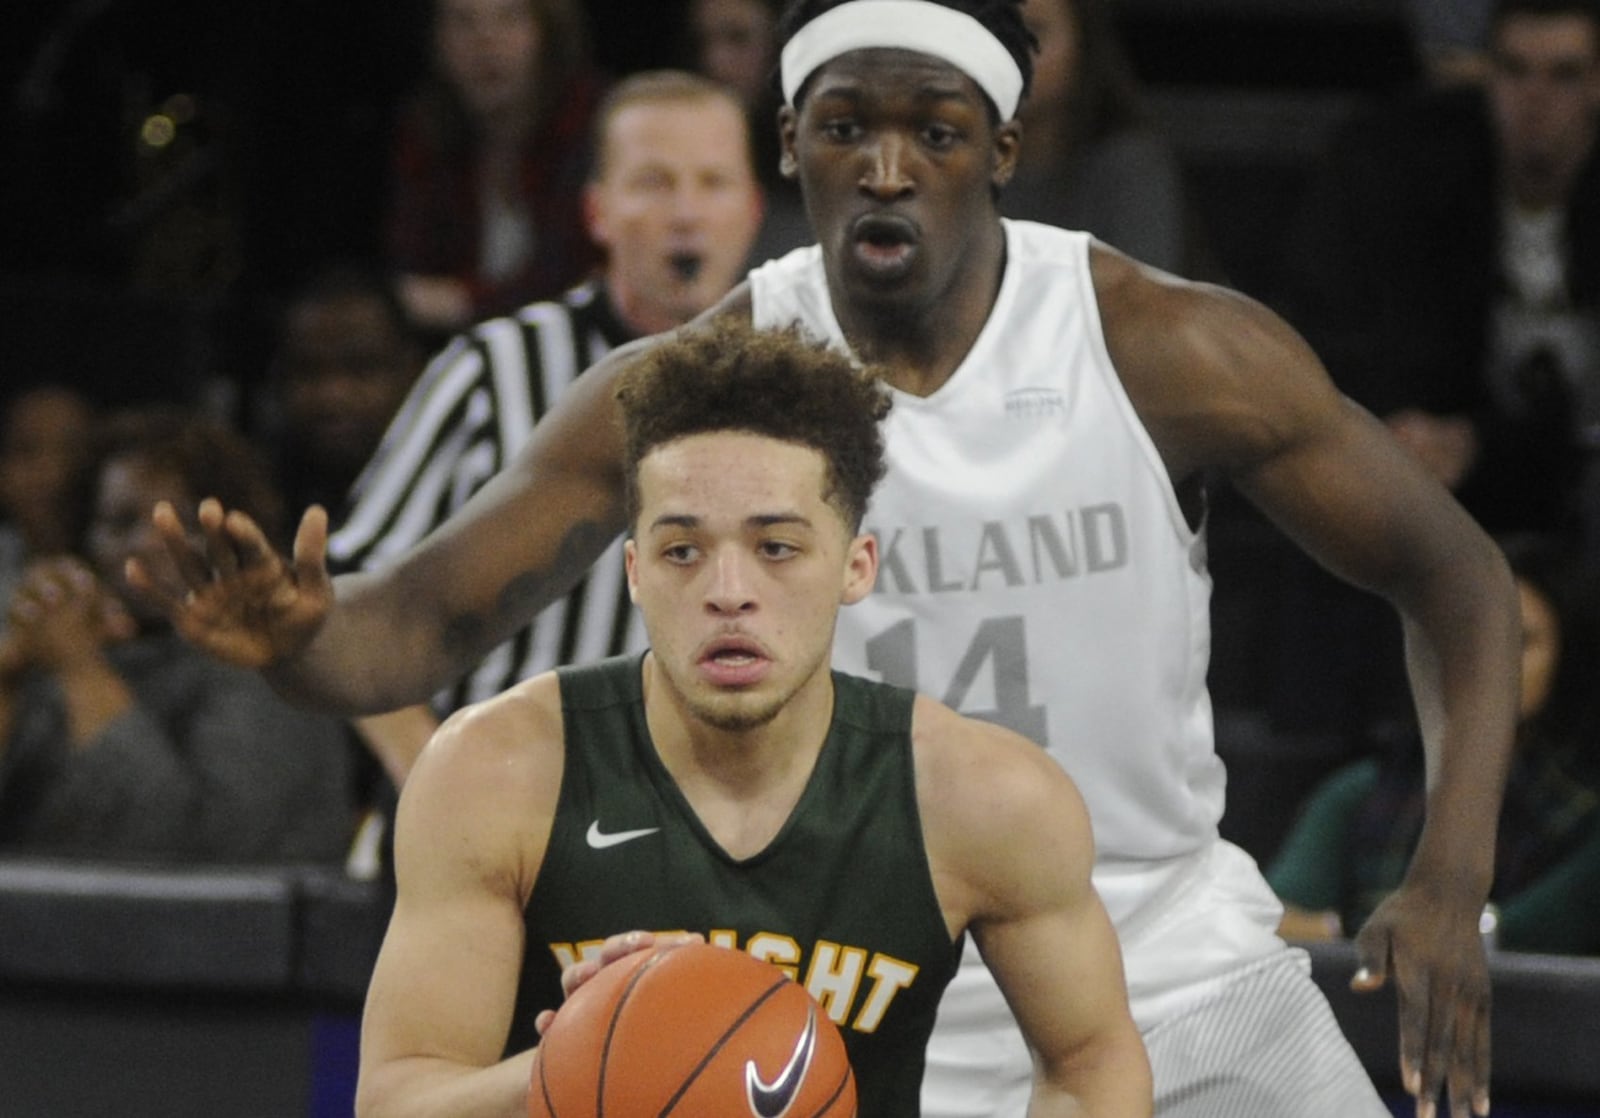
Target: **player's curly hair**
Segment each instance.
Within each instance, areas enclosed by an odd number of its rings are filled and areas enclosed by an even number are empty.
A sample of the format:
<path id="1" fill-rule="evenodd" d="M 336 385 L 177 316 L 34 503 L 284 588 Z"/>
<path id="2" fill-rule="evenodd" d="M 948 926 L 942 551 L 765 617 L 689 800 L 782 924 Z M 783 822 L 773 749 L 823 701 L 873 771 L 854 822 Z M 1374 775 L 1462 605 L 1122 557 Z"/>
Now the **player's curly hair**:
<path id="1" fill-rule="evenodd" d="M 885 474 L 884 442 L 880 424 L 891 402 L 876 369 L 858 367 L 850 357 L 802 334 L 797 327 L 761 331 L 736 318 L 723 318 L 709 327 L 688 329 L 651 347 L 623 376 L 615 392 L 622 409 L 625 435 L 625 494 L 630 525 L 639 511 L 638 466 L 653 448 L 692 435 L 724 431 L 745 432 L 813 448 L 825 456 L 828 472 L 825 498 L 838 509 L 852 532 L 858 531 L 873 489 Z"/>
<path id="2" fill-rule="evenodd" d="M 971 16 L 994 35 L 1015 61 L 1022 75 L 1024 97 L 1031 86 L 1034 53 L 1037 49 L 1037 40 L 1024 22 L 1021 9 L 1023 0 L 931 0 L 936 3 Z M 802 27 L 825 12 L 852 0 L 791 0 L 779 18 L 775 28 L 776 48 L 779 53 Z M 796 108 L 805 95 L 809 79 L 795 94 Z M 991 101 L 990 108 L 998 120 L 998 111 Z"/>

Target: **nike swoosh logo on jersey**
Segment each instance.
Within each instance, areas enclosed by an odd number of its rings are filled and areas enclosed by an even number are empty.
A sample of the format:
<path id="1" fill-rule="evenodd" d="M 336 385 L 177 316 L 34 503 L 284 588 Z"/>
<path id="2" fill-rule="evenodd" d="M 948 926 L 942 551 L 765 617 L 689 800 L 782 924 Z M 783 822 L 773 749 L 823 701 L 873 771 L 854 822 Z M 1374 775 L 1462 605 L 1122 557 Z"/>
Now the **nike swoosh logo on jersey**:
<path id="1" fill-rule="evenodd" d="M 756 1118 L 779 1118 L 787 1112 L 802 1085 L 812 1063 L 817 1032 L 816 1021 L 816 1008 L 813 1004 L 809 1009 L 806 1025 L 787 1064 L 771 1083 L 764 1082 L 753 1059 L 746 1062 L 745 1074 L 749 1111 Z"/>
<path id="2" fill-rule="evenodd" d="M 655 827 L 608 833 L 602 833 L 597 819 L 591 823 L 586 834 L 586 842 L 592 849 L 601 850 L 631 841 L 658 832 L 661 828 Z"/>

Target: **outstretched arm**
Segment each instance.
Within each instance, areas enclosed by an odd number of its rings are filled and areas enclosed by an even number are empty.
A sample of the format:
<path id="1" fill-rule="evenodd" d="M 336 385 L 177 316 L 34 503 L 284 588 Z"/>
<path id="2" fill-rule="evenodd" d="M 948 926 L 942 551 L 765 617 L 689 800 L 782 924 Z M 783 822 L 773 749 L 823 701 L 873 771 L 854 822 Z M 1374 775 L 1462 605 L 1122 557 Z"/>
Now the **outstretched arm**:
<path id="1" fill-rule="evenodd" d="M 1307 345 L 1278 317 L 1242 296 L 1202 287 L 1156 281 L 1111 253 L 1099 253 L 1095 265 L 1111 354 L 1174 479 L 1180 483 L 1219 468 L 1284 531 L 1334 574 L 1384 597 L 1399 611 L 1405 634 L 1409 674 L 1428 757 L 1428 819 L 1403 887 L 1381 906 L 1357 937 L 1363 966 L 1360 988 L 1374 988 L 1393 975 L 1399 996 L 1402 1078 L 1418 1099 L 1434 1099 L 1447 1078 L 1453 1106 L 1487 1109 L 1489 980 L 1476 925 L 1492 878 L 1496 823 L 1514 729 L 1520 625 L 1514 588 L 1503 554 L 1442 487 L 1372 417 L 1337 393 Z"/>
<path id="2" fill-rule="evenodd" d="M 294 699 L 345 714 L 376 713 L 425 700 L 573 585 L 621 526 L 620 438 L 611 394 L 615 376 L 647 341 L 614 352 L 582 376 L 545 417 L 520 455 L 443 526 L 383 572 L 328 577 L 326 515 L 318 508 L 305 514 L 290 558 L 281 557 L 249 518 L 209 500 L 201 506 L 199 538 L 190 535 L 170 506 L 158 511 L 154 521 L 175 561 L 171 572 L 131 571 L 139 587 L 163 604 L 177 629 L 201 649 L 245 666 L 264 669 L 276 687 Z"/>
<path id="3" fill-rule="evenodd" d="M 1094 857 L 1088 815 L 1074 784 L 1045 752 L 1007 729 L 959 717 L 931 700 L 918 699 L 917 787 L 929 855 L 942 903 L 955 931 L 967 925 L 1007 1001 L 1034 1056 L 1035 1072 L 1028 1118 L 1141 1118 L 1152 1113 L 1152 1084 L 1146 1052 L 1130 1013 L 1119 946 L 1113 926 L 1090 880 Z"/>

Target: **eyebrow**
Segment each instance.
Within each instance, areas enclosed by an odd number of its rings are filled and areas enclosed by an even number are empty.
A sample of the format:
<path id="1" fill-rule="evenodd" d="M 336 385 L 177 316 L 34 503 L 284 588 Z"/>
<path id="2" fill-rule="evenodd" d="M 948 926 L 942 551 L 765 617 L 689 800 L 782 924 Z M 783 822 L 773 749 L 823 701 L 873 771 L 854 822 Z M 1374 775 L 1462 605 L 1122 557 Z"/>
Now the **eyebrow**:
<path id="1" fill-rule="evenodd" d="M 811 521 L 806 517 L 798 513 L 770 513 L 754 515 L 746 518 L 744 522 L 747 527 L 762 528 L 790 524 L 800 525 L 808 528 L 812 526 Z M 696 528 L 702 524 L 701 518 L 690 514 L 663 514 L 650 523 L 649 529 L 653 531 L 663 527 Z"/>

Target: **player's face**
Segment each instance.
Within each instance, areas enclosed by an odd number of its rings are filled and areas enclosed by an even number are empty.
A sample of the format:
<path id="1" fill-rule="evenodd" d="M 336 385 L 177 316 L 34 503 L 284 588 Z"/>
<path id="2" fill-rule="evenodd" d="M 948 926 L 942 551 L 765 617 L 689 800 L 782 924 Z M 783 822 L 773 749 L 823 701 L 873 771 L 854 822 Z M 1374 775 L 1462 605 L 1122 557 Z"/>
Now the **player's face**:
<path id="1" fill-rule="evenodd" d="M 536 77 L 542 32 L 529 0 L 437 0 L 435 42 L 439 66 L 472 114 L 489 117 L 520 111 L 529 100 Z"/>
<path id="2" fill-rule="evenodd" d="M 587 192 L 590 232 L 608 252 L 608 275 L 617 304 L 635 327 L 653 333 L 685 322 L 721 299 L 741 275 L 762 214 L 760 193 L 751 166 L 743 111 L 729 97 L 707 97 L 688 100 L 632 104 L 619 111 L 608 124 L 601 178 Z"/>
<path id="3" fill-rule="evenodd" d="M 815 449 L 741 432 L 720 432 L 686 437 L 654 449 L 640 462 L 638 480 L 640 509 L 626 552 L 630 590 L 644 617 L 657 676 L 686 718 L 724 731 L 741 732 L 767 726 L 787 710 L 806 710 L 796 697 L 824 695 L 837 609 L 866 595 L 876 569 L 876 549 L 870 537 L 853 537 L 838 510 L 825 499 L 825 459 Z"/>
<path id="4" fill-rule="evenodd" d="M 929 56 L 902 50 L 874 49 L 848 52 L 813 73 L 798 109 L 782 111 L 784 171 L 797 175 L 834 291 L 865 305 L 927 306 L 956 289 L 967 266 L 976 266 L 978 237 L 989 234 L 996 219 L 992 190 L 1008 180 L 1014 168 L 1018 131 L 1014 123 L 994 128 L 986 96 L 962 70 Z"/>
<path id="5" fill-rule="evenodd" d="M 1495 36 L 1490 87 L 1503 155 L 1514 174 L 1536 181 L 1562 179 L 1577 172 L 1593 145 L 1600 114 L 1600 38 L 1592 22 L 1578 15 L 1535 15 L 1520 13 L 1506 17 Z"/>

